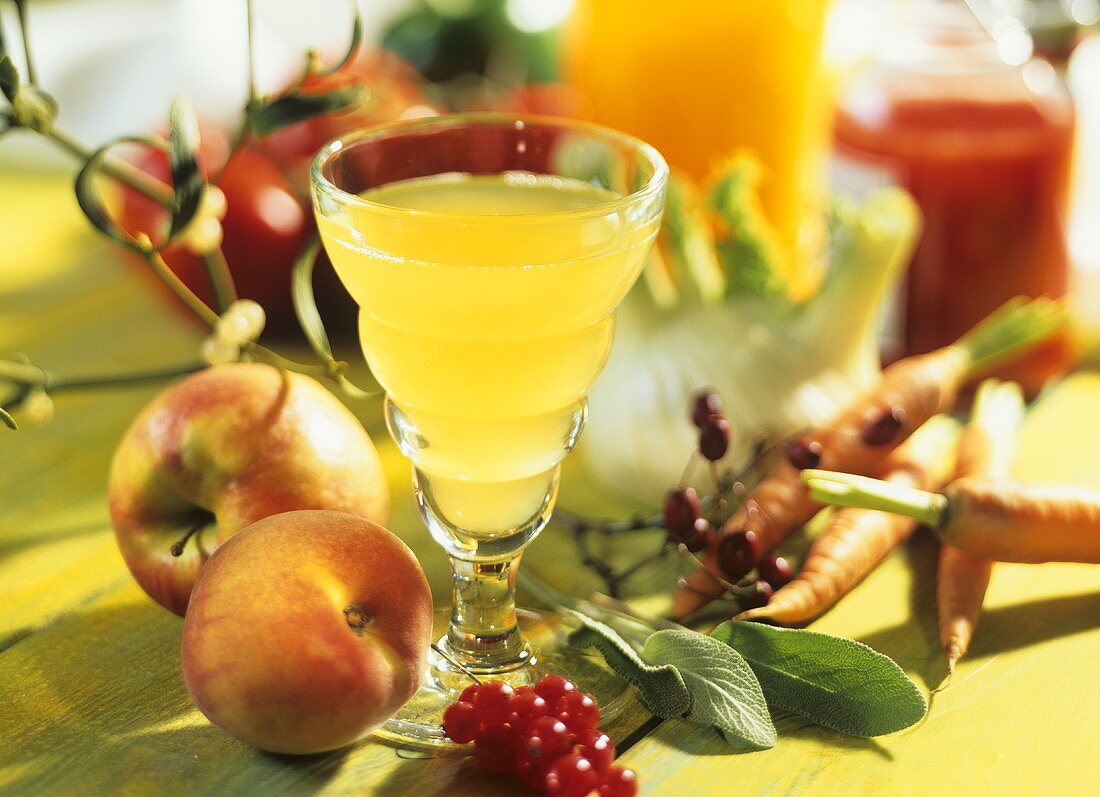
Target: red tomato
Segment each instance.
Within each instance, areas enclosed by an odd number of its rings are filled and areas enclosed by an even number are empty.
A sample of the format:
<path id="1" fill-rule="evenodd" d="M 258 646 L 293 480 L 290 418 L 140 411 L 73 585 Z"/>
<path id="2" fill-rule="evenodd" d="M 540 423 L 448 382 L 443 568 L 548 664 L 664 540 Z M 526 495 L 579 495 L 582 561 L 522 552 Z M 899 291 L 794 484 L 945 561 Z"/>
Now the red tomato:
<path id="1" fill-rule="evenodd" d="M 305 196 L 308 192 L 308 170 L 310 163 L 320 148 L 333 139 L 359 129 L 398 119 L 414 108 L 422 109 L 424 116 L 438 111 L 429 101 L 422 89 L 423 81 L 414 68 L 398 56 L 387 51 L 364 49 L 351 64 L 332 75 L 312 75 L 305 80 L 298 90 L 304 93 L 316 93 L 356 85 L 365 88 L 362 103 L 338 113 L 312 118 L 281 129 L 263 138 L 263 150 L 286 170 L 296 186 Z"/>
<path id="2" fill-rule="evenodd" d="M 237 151 L 221 172 L 217 182 L 226 195 L 228 210 L 223 222 L 224 234 L 223 249 L 240 297 L 252 299 L 264 306 L 268 319 L 268 328 L 277 331 L 293 328 L 295 322 L 290 293 L 291 272 L 294 261 L 313 231 L 312 216 L 273 162 L 252 146 Z M 122 191 L 120 222 L 129 231 L 147 231 L 155 239 L 163 235 L 168 214 L 159 205 L 129 189 Z M 180 246 L 164 251 L 165 262 L 192 290 L 209 303 L 212 298 L 201 259 Z M 205 172 L 224 163 L 229 147 L 228 136 L 217 128 L 204 123 L 200 128 L 200 164 Z M 136 166 L 166 182 L 169 174 L 166 153 L 145 149 L 134 161 Z"/>

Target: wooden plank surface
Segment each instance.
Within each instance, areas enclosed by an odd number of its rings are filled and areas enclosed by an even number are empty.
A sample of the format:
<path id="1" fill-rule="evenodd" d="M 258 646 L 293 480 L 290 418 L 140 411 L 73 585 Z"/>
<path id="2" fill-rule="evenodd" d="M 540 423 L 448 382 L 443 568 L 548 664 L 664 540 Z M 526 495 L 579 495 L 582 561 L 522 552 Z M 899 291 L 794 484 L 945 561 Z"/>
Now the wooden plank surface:
<path id="1" fill-rule="evenodd" d="M 412 758 L 370 741 L 331 755 L 299 759 L 257 753 L 222 734 L 191 707 L 179 673 L 179 619 L 158 608 L 132 583 L 113 544 L 105 506 L 106 470 L 115 444 L 129 420 L 158 388 L 61 396 L 53 423 L 0 437 L 0 794 L 267 794 L 330 793 L 515 794 L 514 782 L 483 774 L 464 757 Z M 997 567 L 974 650 L 921 727 L 875 741 L 849 739 L 788 717 L 780 720 L 781 743 L 772 751 L 732 756 L 712 733 L 678 722 L 665 722 L 627 751 L 622 760 L 639 771 L 645 794 L 931 794 L 965 790 L 969 793 L 1100 793 L 1100 733 L 1100 567 L 1049 565 Z M 0 355 L 23 351 L 41 365 L 63 373 L 84 373 L 162 365 L 194 358 L 201 332 L 170 312 L 115 252 L 88 232 L 71 198 L 69 180 L 20 177 L 0 174 Z M 935 637 L 933 540 L 923 535 L 890 559 L 814 628 L 861 639 L 898 660 L 920 684 L 933 687 L 945 674 Z M 1100 485 L 1100 376 L 1078 375 L 1045 399 L 1029 417 L 1023 435 L 1021 477 Z M 408 468 L 379 431 L 373 407 L 356 407 L 382 446 L 397 503 L 392 524 L 421 557 L 437 598 L 447 601 L 446 560 L 418 522 L 408 490 Z M 579 566 L 563 530 L 551 527 L 532 547 L 523 565 L 564 591 L 586 595 L 599 583 Z M 634 508 L 591 483 L 572 464 L 563 487 L 562 505 L 612 516 Z M 627 598 L 650 613 L 664 611 L 675 573 L 673 562 L 663 562 L 629 583 Z M 612 731 L 623 739 L 648 718 L 633 697 Z M 610 554 L 634 556 L 654 541 L 632 537 Z"/>

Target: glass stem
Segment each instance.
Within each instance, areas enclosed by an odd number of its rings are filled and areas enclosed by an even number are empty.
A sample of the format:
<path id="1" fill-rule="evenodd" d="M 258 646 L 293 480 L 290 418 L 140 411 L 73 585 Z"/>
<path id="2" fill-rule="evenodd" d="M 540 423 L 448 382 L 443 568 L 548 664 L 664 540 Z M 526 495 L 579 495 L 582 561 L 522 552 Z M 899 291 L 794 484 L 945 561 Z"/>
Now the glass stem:
<path id="1" fill-rule="evenodd" d="M 476 562 L 451 557 L 454 584 L 451 622 L 447 637 L 447 644 L 453 655 L 476 672 L 508 669 L 521 665 L 527 659 L 527 650 L 517 628 L 515 597 L 516 574 L 522 553 L 513 557 L 491 562 Z"/>

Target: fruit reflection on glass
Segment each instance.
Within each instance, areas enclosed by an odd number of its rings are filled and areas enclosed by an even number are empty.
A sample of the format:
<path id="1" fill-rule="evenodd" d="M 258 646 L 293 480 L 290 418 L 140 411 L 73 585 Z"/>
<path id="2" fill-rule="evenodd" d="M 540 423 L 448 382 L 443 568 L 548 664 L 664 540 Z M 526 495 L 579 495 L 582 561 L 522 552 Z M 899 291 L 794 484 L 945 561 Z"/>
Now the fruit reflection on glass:
<path id="1" fill-rule="evenodd" d="M 336 270 L 360 308 L 360 339 L 368 362 L 387 394 L 387 419 L 391 432 L 414 467 L 414 487 L 423 518 L 453 565 L 453 605 L 449 627 L 439 644 L 446 656 L 477 674 L 530 682 L 536 657 L 548 661 L 520 637 L 514 600 L 515 570 L 522 552 L 548 522 L 557 493 L 560 462 L 574 445 L 586 417 L 586 393 L 600 371 L 611 347 L 614 309 L 636 279 L 659 227 L 667 169 L 656 150 L 630 137 L 589 125 L 495 115 L 459 115 L 379 127 L 332 143 L 316 159 L 312 173 L 313 197 L 322 239 Z M 465 682 L 447 677 L 448 662 L 437 660 L 429 686 L 390 727 L 405 738 L 443 742 L 439 716 Z"/>

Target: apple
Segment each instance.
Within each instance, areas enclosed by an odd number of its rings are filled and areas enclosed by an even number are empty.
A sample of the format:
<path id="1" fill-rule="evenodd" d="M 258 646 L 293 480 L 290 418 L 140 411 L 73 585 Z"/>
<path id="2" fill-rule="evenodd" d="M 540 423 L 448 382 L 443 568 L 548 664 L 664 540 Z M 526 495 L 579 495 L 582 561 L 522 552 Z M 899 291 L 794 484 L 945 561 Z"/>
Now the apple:
<path id="1" fill-rule="evenodd" d="M 297 509 L 328 509 L 346 512 L 376 522 L 387 522 L 390 503 L 388 487 L 377 451 L 357 418 L 314 379 L 262 364 L 237 363 L 208 368 L 166 389 L 141 411 L 123 437 L 112 464 L 108 491 L 111 517 L 120 551 L 131 573 L 154 601 L 183 616 L 198 572 L 212 552 L 240 529 L 266 516 Z"/>
<path id="2" fill-rule="evenodd" d="M 201 712 L 217 726 L 250 745 L 271 752 L 302 754 L 322 752 L 349 745 L 383 723 L 416 693 L 425 672 L 433 619 L 432 596 L 416 557 L 400 539 L 377 524 L 340 512 L 308 510 L 282 513 L 259 520 L 235 535 L 213 554 L 199 576 L 183 627 L 182 664 L 186 687 Z"/>

